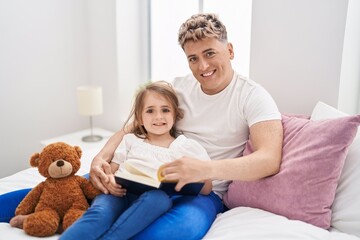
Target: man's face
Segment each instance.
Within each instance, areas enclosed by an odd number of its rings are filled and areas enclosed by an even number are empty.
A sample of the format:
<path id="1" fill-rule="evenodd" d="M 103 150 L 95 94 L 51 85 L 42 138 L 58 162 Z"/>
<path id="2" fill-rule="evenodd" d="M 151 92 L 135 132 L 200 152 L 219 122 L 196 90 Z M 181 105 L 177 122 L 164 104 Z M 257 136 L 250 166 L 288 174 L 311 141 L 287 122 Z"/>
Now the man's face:
<path id="1" fill-rule="evenodd" d="M 231 43 L 225 43 L 213 38 L 207 38 L 197 41 L 187 41 L 184 46 L 184 51 L 187 57 L 189 66 L 193 74 L 202 86 L 202 90 L 207 94 L 212 95 L 221 91 L 230 83 L 233 76 L 233 71 L 230 60 L 234 58 L 233 48 Z"/>

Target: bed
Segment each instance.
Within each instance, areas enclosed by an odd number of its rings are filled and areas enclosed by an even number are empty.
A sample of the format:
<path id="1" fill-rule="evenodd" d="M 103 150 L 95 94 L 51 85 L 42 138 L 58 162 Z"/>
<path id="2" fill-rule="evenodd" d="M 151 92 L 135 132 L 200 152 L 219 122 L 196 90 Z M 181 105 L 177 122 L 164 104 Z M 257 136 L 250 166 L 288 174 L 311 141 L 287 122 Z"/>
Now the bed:
<path id="1" fill-rule="evenodd" d="M 232 209 L 224 213 L 219 214 L 204 239 L 244 239 L 251 240 L 274 239 L 279 240 L 283 239 L 346 240 L 360 240 L 360 191 L 358 186 L 360 182 L 360 134 L 356 132 L 360 121 L 360 116 L 349 116 L 320 101 L 315 107 L 310 117 L 283 115 L 284 133 L 283 161 L 279 174 L 254 182 L 241 182 L 235 181 L 229 186 L 229 191 L 224 197 L 224 202 Z M 32 187 L 44 179 L 38 173 L 36 168 L 30 168 L 7 177 L 0 179 L 0 199 L 4 194 L 17 190 Z M 20 229 L 10 227 L 8 223 L 2 222 L 0 226 L 0 239 L 38 239 L 27 235 Z M 87 174 L 92 158 L 100 149 L 92 149 L 83 152 L 82 165 L 78 175 Z M 251 142 L 246 147 L 247 154 L 251 152 Z M 58 239 L 58 235 L 42 239 Z M 328 132 L 333 135 L 327 135 L 323 132 Z"/>

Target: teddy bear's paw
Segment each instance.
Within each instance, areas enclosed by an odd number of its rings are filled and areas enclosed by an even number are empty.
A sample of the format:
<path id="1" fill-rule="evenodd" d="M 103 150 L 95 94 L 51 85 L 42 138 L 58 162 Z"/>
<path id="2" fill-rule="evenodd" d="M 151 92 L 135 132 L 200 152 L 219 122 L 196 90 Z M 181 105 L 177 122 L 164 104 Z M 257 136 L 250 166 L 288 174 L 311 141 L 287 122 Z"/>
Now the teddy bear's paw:
<path id="1" fill-rule="evenodd" d="M 18 215 L 14 217 L 10 220 L 10 223 L 11 227 L 16 227 L 21 229 L 23 228 L 23 224 L 25 220 L 28 216 L 29 215 Z"/>
<path id="2" fill-rule="evenodd" d="M 70 226 L 78 219 L 82 216 L 85 211 L 86 210 L 76 209 L 69 209 L 67 213 L 65 215 L 63 219 L 62 226 L 65 231 L 69 226 Z"/>
<path id="3" fill-rule="evenodd" d="M 50 214 L 47 212 L 39 212 L 28 216 L 24 221 L 23 226 L 24 231 L 28 234 L 32 236 L 42 237 L 54 235 L 56 232 L 58 228 L 59 224 L 60 221 L 58 216 L 51 216 L 54 214 Z"/>

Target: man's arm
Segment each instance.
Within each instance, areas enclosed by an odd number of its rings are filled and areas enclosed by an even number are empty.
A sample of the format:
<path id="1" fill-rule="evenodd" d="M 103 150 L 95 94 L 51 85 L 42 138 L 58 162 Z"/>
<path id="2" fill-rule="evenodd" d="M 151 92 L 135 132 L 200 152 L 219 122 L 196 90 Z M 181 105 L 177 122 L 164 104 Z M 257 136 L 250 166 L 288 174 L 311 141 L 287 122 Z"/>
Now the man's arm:
<path id="1" fill-rule="evenodd" d="M 211 171 L 213 176 L 217 179 L 237 180 L 248 181 L 257 180 L 278 173 L 280 166 L 282 154 L 283 132 L 282 124 L 280 120 L 273 120 L 271 121 L 266 121 L 257 123 L 250 127 L 250 138 L 252 145 L 253 153 L 246 156 L 233 159 L 225 159 L 222 161 L 211 161 Z"/>
<path id="2" fill-rule="evenodd" d="M 90 179 L 94 186 L 106 194 L 109 193 L 108 189 L 105 187 L 109 181 L 108 175 L 112 173 L 111 172 L 110 162 L 116 149 L 125 135 L 124 129 L 121 129 L 112 136 L 101 150 L 94 158 L 91 164 L 90 173 Z"/>
<path id="3" fill-rule="evenodd" d="M 253 153 L 246 156 L 231 159 L 227 159 L 212 161 L 201 161 L 196 159 L 186 158 L 182 158 L 166 165 L 163 171 L 166 180 L 180 180 L 176 188 L 179 189 L 184 185 L 191 182 L 201 181 L 205 179 L 217 179 L 236 180 L 249 181 L 259 179 L 278 173 L 280 166 L 282 153 L 283 131 L 281 120 L 272 120 L 257 123 L 250 127 L 250 137 L 253 148 Z"/>

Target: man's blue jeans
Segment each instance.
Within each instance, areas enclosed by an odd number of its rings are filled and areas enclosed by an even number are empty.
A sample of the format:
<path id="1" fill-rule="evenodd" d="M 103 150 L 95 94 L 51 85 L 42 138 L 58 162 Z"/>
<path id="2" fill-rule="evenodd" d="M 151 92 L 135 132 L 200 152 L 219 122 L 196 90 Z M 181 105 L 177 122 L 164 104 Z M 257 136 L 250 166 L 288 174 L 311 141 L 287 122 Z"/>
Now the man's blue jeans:
<path id="1" fill-rule="evenodd" d="M 128 193 L 126 196 L 121 198 L 103 194 L 96 197 L 88 211 L 68 229 L 61 235 L 60 239 L 66 240 L 71 239 L 143 239 L 149 240 L 154 239 L 158 240 L 165 239 L 169 240 L 172 239 L 201 239 L 207 232 L 218 213 L 222 212 L 223 206 L 221 199 L 213 193 L 206 196 L 202 195 L 196 196 L 173 196 L 169 198 L 164 192 L 155 190 L 144 193 L 139 198 L 135 195 Z M 160 192 L 165 195 L 157 194 Z"/>

